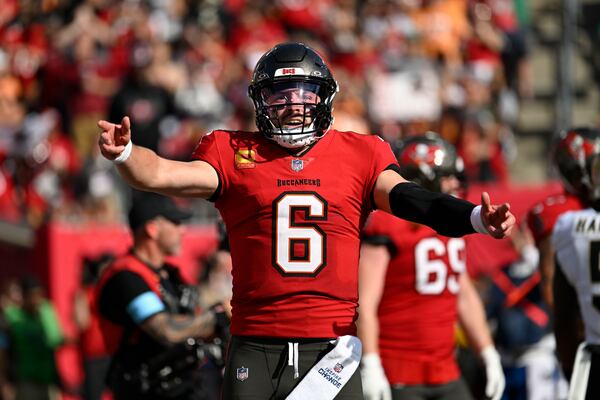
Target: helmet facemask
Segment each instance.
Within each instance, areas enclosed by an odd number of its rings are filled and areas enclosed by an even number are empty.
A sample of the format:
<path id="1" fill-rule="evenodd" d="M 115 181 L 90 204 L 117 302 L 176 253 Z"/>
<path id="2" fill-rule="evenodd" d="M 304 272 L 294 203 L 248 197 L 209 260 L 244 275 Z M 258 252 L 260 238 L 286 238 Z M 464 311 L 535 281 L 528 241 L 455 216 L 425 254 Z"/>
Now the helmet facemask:
<path id="1" fill-rule="evenodd" d="M 263 82 L 251 91 L 251 96 L 256 109 L 258 129 L 269 138 L 285 148 L 296 148 L 308 146 L 324 135 L 330 127 L 333 121 L 331 113 L 333 100 L 336 93 L 329 84 L 323 81 L 311 78 L 299 80 L 270 80 Z"/>

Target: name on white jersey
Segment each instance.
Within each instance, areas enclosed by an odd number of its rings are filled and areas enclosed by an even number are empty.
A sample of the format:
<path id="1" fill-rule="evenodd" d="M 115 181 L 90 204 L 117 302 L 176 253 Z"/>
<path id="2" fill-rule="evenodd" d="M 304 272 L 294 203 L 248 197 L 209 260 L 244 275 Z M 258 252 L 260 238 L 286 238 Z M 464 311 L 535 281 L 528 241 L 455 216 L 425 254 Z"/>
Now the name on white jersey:
<path id="1" fill-rule="evenodd" d="M 574 230 L 575 234 L 589 235 L 590 234 L 600 234 L 600 217 L 593 217 L 579 217 L 575 222 L 574 226 Z"/>

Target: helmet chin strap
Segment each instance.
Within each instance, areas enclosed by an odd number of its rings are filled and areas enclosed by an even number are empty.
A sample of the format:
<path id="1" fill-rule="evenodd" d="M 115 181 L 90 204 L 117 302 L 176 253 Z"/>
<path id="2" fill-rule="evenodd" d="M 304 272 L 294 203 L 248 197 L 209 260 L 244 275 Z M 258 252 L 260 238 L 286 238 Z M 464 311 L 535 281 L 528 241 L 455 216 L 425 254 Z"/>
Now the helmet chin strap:
<path id="1" fill-rule="evenodd" d="M 318 136 L 313 133 L 307 133 L 303 134 L 272 135 L 268 137 L 279 145 L 285 148 L 292 149 L 304 147 L 309 145 L 315 142 L 320 136 Z"/>

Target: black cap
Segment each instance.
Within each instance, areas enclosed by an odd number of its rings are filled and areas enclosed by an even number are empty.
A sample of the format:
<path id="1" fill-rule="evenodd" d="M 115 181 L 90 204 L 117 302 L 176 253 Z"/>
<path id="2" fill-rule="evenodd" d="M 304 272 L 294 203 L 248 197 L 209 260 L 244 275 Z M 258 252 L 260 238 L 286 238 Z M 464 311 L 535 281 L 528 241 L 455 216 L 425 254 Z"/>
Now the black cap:
<path id="1" fill-rule="evenodd" d="M 179 224 L 191 217 L 191 213 L 178 207 L 173 200 L 168 197 L 152 193 L 141 193 L 133 196 L 133 204 L 128 216 L 129 218 L 129 225 L 132 231 L 136 231 L 141 226 L 159 216 L 161 216 L 174 223 Z"/>

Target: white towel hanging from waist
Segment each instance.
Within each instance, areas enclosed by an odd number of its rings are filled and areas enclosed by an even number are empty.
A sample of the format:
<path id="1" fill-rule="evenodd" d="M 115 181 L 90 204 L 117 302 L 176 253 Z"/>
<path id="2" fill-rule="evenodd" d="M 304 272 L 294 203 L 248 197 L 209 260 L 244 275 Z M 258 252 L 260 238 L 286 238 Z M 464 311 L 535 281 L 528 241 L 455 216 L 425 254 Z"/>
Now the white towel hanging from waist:
<path id="1" fill-rule="evenodd" d="M 321 400 L 329 400 L 333 399 L 350 379 L 359 366 L 362 352 L 362 345 L 358 337 L 348 335 L 339 337 L 335 342 L 336 346 L 329 352 L 318 362 L 311 369 L 288 396 L 285 400 L 304 400 L 308 399 Z"/>

